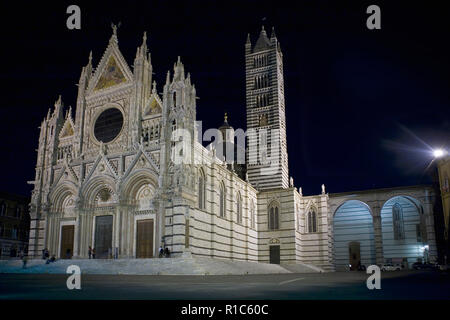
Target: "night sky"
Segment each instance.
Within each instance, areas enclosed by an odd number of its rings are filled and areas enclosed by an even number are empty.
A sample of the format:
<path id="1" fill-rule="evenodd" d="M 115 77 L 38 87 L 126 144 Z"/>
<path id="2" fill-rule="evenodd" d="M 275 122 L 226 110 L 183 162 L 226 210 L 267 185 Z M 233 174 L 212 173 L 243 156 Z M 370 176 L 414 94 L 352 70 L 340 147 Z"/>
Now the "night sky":
<path id="1" fill-rule="evenodd" d="M 437 3 L 402 1 L 297 1 L 293 2 L 231 1 L 214 2 L 210 1 L 146 1 L 138 2 L 127 0 L 120 7 L 110 2 L 59 1 L 55 3 L 42 1 L 24 2 L 1 1 L 1 58 L 0 79 L 2 87 L 0 111 L 1 122 L 0 129 L 1 171 L 0 190 L 27 195 L 32 191 L 26 181 L 33 180 L 40 123 L 60 93 L 66 107 L 76 105 L 77 86 L 81 70 L 88 60 L 89 50 L 93 51 L 94 67 L 98 64 L 111 36 L 111 22 L 122 22 L 118 32 L 120 50 L 131 67 L 137 46 L 141 44 L 143 32 L 147 32 L 158 91 L 162 91 L 167 71 L 180 56 L 197 89 L 197 120 L 203 120 L 203 129 L 221 126 L 224 111 L 229 112 L 229 122 L 236 128 L 245 128 L 245 84 L 244 45 L 248 32 L 255 43 L 263 23 L 267 31 L 274 26 L 284 57 L 287 133 L 290 174 L 306 195 L 320 193 L 320 184 L 325 183 L 328 192 L 337 192 L 430 183 L 430 170 L 425 170 L 432 159 L 429 147 L 448 146 L 450 133 L 450 54 L 449 45 L 450 21 L 448 12 Z M 366 26 L 366 7 L 374 3 L 381 7 L 381 30 L 368 30 Z M 81 9 L 81 30 L 67 30 L 66 25 L 66 7 L 77 3 Z"/>

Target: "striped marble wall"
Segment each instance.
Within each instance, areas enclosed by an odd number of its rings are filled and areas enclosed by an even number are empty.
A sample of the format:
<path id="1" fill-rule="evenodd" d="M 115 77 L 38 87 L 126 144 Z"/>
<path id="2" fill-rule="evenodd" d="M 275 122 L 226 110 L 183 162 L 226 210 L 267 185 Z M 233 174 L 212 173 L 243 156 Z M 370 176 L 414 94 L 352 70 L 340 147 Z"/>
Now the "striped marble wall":
<path id="1" fill-rule="evenodd" d="M 381 213 L 383 248 L 384 259 L 394 258 L 407 258 L 410 265 L 418 260 L 416 259 L 423 257 L 423 251 L 421 251 L 422 243 L 422 239 L 424 239 L 423 231 L 421 237 L 418 237 L 418 228 L 421 230 L 420 223 L 420 217 L 419 212 L 416 206 L 412 201 L 405 197 L 397 196 L 387 201 L 383 206 L 381 212 Z M 400 205 L 403 216 L 403 221 L 404 239 L 400 239 L 396 240 L 394 237 L 393 218 L 393 206 L 397 203 Z"/>
<path id="2" fill-rule="evenodd" d="M 359 201 L 353 200 L 349 200 L 337 209 L 333 219 L 334 239 L 334 247 L 335 267 L 337 271 L 340 270 L 346 269 L 349 263 L 349 243 L 355 241 L 360 243 L 361 264 L 367 266 L 375 263 L 375 249 L 374 232 L 372 215 L 366 205 Z"/>

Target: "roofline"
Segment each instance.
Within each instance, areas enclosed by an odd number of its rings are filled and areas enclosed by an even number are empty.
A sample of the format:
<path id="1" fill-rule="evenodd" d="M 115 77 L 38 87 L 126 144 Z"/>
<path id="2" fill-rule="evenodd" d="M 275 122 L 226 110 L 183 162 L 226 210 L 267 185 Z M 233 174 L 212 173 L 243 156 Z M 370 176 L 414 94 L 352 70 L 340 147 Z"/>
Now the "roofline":
<path id="1" fill-rule="evenodd" d="M 331 197 L 336 197 L 340 196 L 353 194 L 357 193 L 380 192 L 384 192 L 397 190 L 414 189 L 432 189 L 434 185 L 428 184 L 422 184 L 424 185 L 419 185 L 403 186 L 386 188 L 368 189 L 358 190 L 345 192 L 333 193 L 329 193 L 330 198 Z"/>

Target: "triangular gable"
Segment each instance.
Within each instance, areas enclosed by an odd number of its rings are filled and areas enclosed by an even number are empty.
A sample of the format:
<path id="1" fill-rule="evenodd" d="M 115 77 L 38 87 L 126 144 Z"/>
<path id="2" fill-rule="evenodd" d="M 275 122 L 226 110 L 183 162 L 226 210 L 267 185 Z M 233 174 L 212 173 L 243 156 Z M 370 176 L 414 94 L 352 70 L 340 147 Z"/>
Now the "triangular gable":
<path id="1" fill-rule="evenodd" d="M 153 93 L 149 101 L 145 107 L 143 112 L 143 116 L 145 117 L 154 115 L 163 113 L 162 112 L 162 108 L 161 106 L 162 104 L 159 98 L 159 97 L 154 94 Z"/>
<path id="2" fill-rule="evenodd" d="M 64 138 L 69 137 L 74 135 L 74 125 L 72 120 L 70 116 L 69 115 L 66 119 L 59 136 L 60 138 Z"/>
<path id="3" fill-rule="evenodd" d="M 133 74 L 120 51 L 118 47 L 117 39 L 114 36 L 110 39 L 109 44 L 100 61 L 89 85 L 88 94 L 94 93 L 133 81 Z"/>
<path id="4" fill-rule="evenodd" d="M 102 175 L 106 174 L 116 178 L 118 178 L 118 174 L 113 167 L 106 157 L 105 155 L 100 155 L 100 157 L 94 166 L 89 174 L 89 178 L 92 176 Z"/>
<path id="5" fill-rule="evenodd" d="M 126 178 L 134 169 L 144 168 L 148 168 L 153 169 L 157 174 L 159 171 L 159 166 L 151 154 L 150 155 L 146 152 L 143 149 L 141 144 L 139 151 L 136 155 L 131 163 L 128 167 L 123 176 L 122 179 Z"/>
<path id="6" fill-rule="evenodd" d="M 94 91 L 107 88 L 127 81 L 122 71 L 118 65 L 114 57 L 110 55 L 108 62 L 101 75 L 95 87 L 94 86 Z"/>
<path id="7" fill-rule="evenodd" d="M 76 184 L 78 183 L 78 177 L 72 168 L 66 162 L 64 166 L 60 171 L 59 170 L 53 183 L 53 186 L 56 186 L 60 181 L 63 178 L 64 181 L 68 181 L 67 180 L 71 181 Z M 64 179 L 63 177 L 64 175 Z"/>

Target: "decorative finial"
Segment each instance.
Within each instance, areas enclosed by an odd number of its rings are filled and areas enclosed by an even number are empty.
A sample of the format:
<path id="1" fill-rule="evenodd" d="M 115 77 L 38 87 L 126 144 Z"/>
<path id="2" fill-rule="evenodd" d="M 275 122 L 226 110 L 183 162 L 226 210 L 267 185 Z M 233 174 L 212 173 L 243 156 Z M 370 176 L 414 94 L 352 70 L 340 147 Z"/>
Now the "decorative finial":
<path id="1" fill-rule="evenodd" d="M 117 37 L 117 29 L 121 26 L 121 22 L 119 22 L 118 25 L 116 25 L 113 23 L 111 23 L 111 27 L 113 31 L 113 35 Z"/>
<path id="2" fill-rule="evenodd" d="M 113 31 L 113 35 L 117 36 L 117 26 L 115 24 L 111 23 L 111 27 Z"/>
<path id="3" fill-rule="evenodd" d="M 322 194 L 325 194 L 325 186 L 326 185 L 322 184 Z"/>
<path id="4" fill-rule="evenodd" d="M 55 105 L 56 108 L 61 106 L 61 102 L 62 100 L 61 95 L 59 95 L 57 100 L 54 105 Z"/>
<path id="5" fill-rule="evenodd" d="M 153 81 L 152 92 L 152 93 L 156 93 L 156 81 Z"/>
<path id="6" fill-rule="evenodd" d="M 143 36 L 143 43 L 145 44 L 147 39 L 147 35 L 145 30 Z"/>
<path id="7" fill-rule="evenodd" d="M 227 118 L 228 118 L 227 112 L 225 112 L 224 115 L 224 122 L 227 122 Z"/>
<path id="8" fill-rule="evenodd" d="M 93 63 L 92 62 L 92 51 L 91 49 L 89 56 L 89 64 Z"/>

